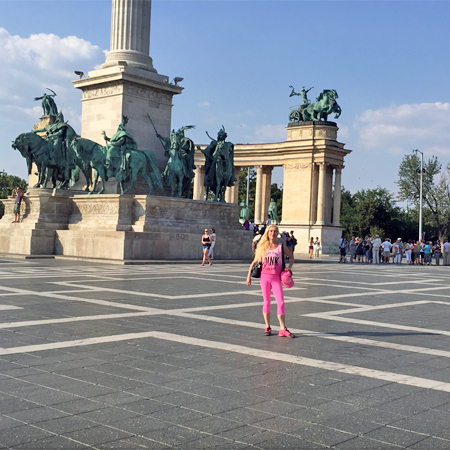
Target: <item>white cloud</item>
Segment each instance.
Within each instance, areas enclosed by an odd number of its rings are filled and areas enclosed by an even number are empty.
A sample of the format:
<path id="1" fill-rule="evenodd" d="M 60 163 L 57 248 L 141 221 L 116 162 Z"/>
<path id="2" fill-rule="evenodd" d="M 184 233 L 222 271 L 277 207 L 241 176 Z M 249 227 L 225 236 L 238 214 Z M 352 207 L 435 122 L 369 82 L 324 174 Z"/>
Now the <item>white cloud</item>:
<path id="1" fill-rule="evenodd" d="M 198 105 L 198 106 L 203 107 L 209 107 L 210 105 L 210 103 L 206 101 L 204 102 L 200 102 Z"/>
<path id="2" fill-rule="evenodd" d="M 367 110 L 356 120 L 355 127 L 359 132 L 360 146 L 370 149 L 375 149 L 392 154 L 410 153 L 412 149 L 417 148 L 430 155 L 450 155 L 450 129 L 448 125 L 450 121 L 450 103 L 438 103 L 431 103 L 396 105 L 376 110 Z"/>
<path id="3" fill-rule="evenodd" d="M 2 63 L 0 74 L 0 113 L 5 131 L 0 134 L 0 159 L 3 169 L 10 173 L 26 178 L 26 165 L 24 160 L 19 158 L 11 148 L 11 141 L 22 132 L 30 131 L 42 114 L 41 102 L 33 99 L 43 95 L 48 87 L 57 93 L 55 100 L 59 109 L 63 111 L 65 117 L 77 132 L 81 132 L 81 92 L 73 87 L 71 81 L 78 78 L 74 73 L 75 69 L 87 72 L 105 61 L 104 51 L 97 46 L 76 36 L 60 37 L 53 34 L 38 34 L 27 37 L 13 36 L 4 28 L 0 28 L 0 59 Z"/>

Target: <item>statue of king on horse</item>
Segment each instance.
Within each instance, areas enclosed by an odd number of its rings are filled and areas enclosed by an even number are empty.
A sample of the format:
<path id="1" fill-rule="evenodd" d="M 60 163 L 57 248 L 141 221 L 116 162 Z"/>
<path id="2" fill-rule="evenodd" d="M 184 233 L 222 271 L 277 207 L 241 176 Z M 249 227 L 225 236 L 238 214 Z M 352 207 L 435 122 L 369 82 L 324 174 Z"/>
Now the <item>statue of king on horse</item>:
<path id="1" fill-rule="evenodd" d="M 227 187 L 232 187 L 236 181 L 234 165 L 234 144 L 226 141 L 227 135 L 223 125 L 217 136 L 217 140 L 212 139 L 211 144 L 202 151 L 205 156 L 205 172 L 204 185 L 207 192 L 209 188 L 213 192 L 215 196 L 213 201 L 221 202 L 225 202 L 225 192 Z"/>
<path id="2" fill-rule="evenodd" d="M 156 134 L 165 150 L 165 155 L 168 159 L 165 169 L 162 174 L 163 177 L 171 188 L 171 195 L 180 198 L 183 194 L 188 198 L 190 197 L 192 180 L 195 175 L 194 155 L 195 149 L 194 142 L 185 135 L 185 130 L 196 128 L 191 125 L 182 127 L 176 131 L 172 130 L 170 137 L 165 137 L 159 134 L 156 129 L 150 116 L 147 116 L 152 124 Z"/>

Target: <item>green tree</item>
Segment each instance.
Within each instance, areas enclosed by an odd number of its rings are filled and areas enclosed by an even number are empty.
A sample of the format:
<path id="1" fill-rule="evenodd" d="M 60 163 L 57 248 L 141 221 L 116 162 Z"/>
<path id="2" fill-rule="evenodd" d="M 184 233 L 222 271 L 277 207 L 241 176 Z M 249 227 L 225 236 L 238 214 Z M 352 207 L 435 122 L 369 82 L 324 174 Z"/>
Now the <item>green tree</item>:
<path id="1" fill-rule="evenodd" d="M 423 183 L 423 224 L 434 227 L 434 232 L 431 233 L 430 238 L 435 237 L 442 239 L 447 236 L 450 230 L 450 168 L 448 165 L 445 171 L 442 171 L 442 165 L 435 156 L 424 162 L 422 175 Z M 399 168 L 399 178 L 397 183 L 399 187 L 399 199 L 408 201 L 414 205 L 414 209 L 419 210 L 420 196 L 420 161 L 416 154 L 404 156 Z"/>
<path id="2" fill-rule="evenodd" d="M 360 190 L 353 194 L 343 188 L 341 199 L 341 224 L 344 228 L 344 232 L 347 237 L 351 237 L 353 235 L 363 237 L 367 235 L 378 235 L 395 239 L 398 237 L 405 239 L 413 238 L 415 233 L 413 223 L 410 217 L 395 205 L 394 195 L 384 188 L 379 187 L 375 189 Z"/>
<path id="3" fill-rule="evenodd" d="M 256 169 L 250 168 L 250 175 L 249 198 L 249 218 L 254 218 L 254 207 L 256 187 Z M 247 189 L 247 178 L 248 168 L 241 168 L 239 176 L 239 188 L 238 193 L 239 199 L 239 203 L 246 203 Z"/>
<path id="4" fill-rule="evenodd" d="M 13 175 L 9 175 L 4 171 L 0 171 L 0 198 L 5 199 L 12 195 L 12 191 L 15 187 L 19 186 L 25 191 L 27 187 L 27 182 L 19 177 Z M 4 206 L 3 202 L 0 202 L 0 219 L 4 214 Z"/>
<path id="5" fill-rule="evenodd" d="M 282 201 L 283 191 L 283 187 L 282 185 L 279 189 L 278 184 L 274 183 L 271 186 L 271 198 L 273 198 L 276 203 L 277 209 L 277 221 L 279 222 L 281 221 L 282 213 Z"/>
<path id="6" fill-rule="evenodd" d="M 249 215 L 250 221 L 254 216 L 254 210 L 256 191 L 256 169 L 250 167 L 249 201 Z M 246 203 L 247 187 L 247 178 L 248 168 L 241 168 L 239 176 L 239 203 Z M 282 197 L 283 189 L 282 187 L 278 188 L 278 184 L 274 183 L 271 186 L 271 198 L 273 198 L 277 205 L 277 213 L 278 221 L 282 220 L 281 219 L 282 211 Z"/>

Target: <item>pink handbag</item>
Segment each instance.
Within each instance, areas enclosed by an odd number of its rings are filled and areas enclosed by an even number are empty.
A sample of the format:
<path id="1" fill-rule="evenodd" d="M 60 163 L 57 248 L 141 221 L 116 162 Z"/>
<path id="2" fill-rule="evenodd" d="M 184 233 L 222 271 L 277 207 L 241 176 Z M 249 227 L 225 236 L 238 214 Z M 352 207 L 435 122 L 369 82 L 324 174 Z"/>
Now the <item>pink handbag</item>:
<path id="1" fill-rule="evenodd" d="M 281 280 L 285 288 L 289 289 L 290 288 L 294 286 L 294 282 L 290 271 L 288 270 L 284 270 L 281 274 Z"/>

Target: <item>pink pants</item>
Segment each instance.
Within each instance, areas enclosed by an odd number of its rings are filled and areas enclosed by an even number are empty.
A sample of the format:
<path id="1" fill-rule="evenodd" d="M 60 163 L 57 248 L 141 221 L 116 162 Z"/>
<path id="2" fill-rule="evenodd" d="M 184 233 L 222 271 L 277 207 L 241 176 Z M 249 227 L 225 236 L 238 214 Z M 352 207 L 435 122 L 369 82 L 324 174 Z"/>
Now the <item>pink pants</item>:
<path id="1" fill-rule="evenodd" d="M 285 315 L 284 300 L 284 295 L 280 275 L 261 274 L 260 283 L 262 291 L 263 299 L 263 313 L 270 313 L 271 299 L 271 291 L 273 292 L 275 299 L 277 303 L 277 315 Z"/>

